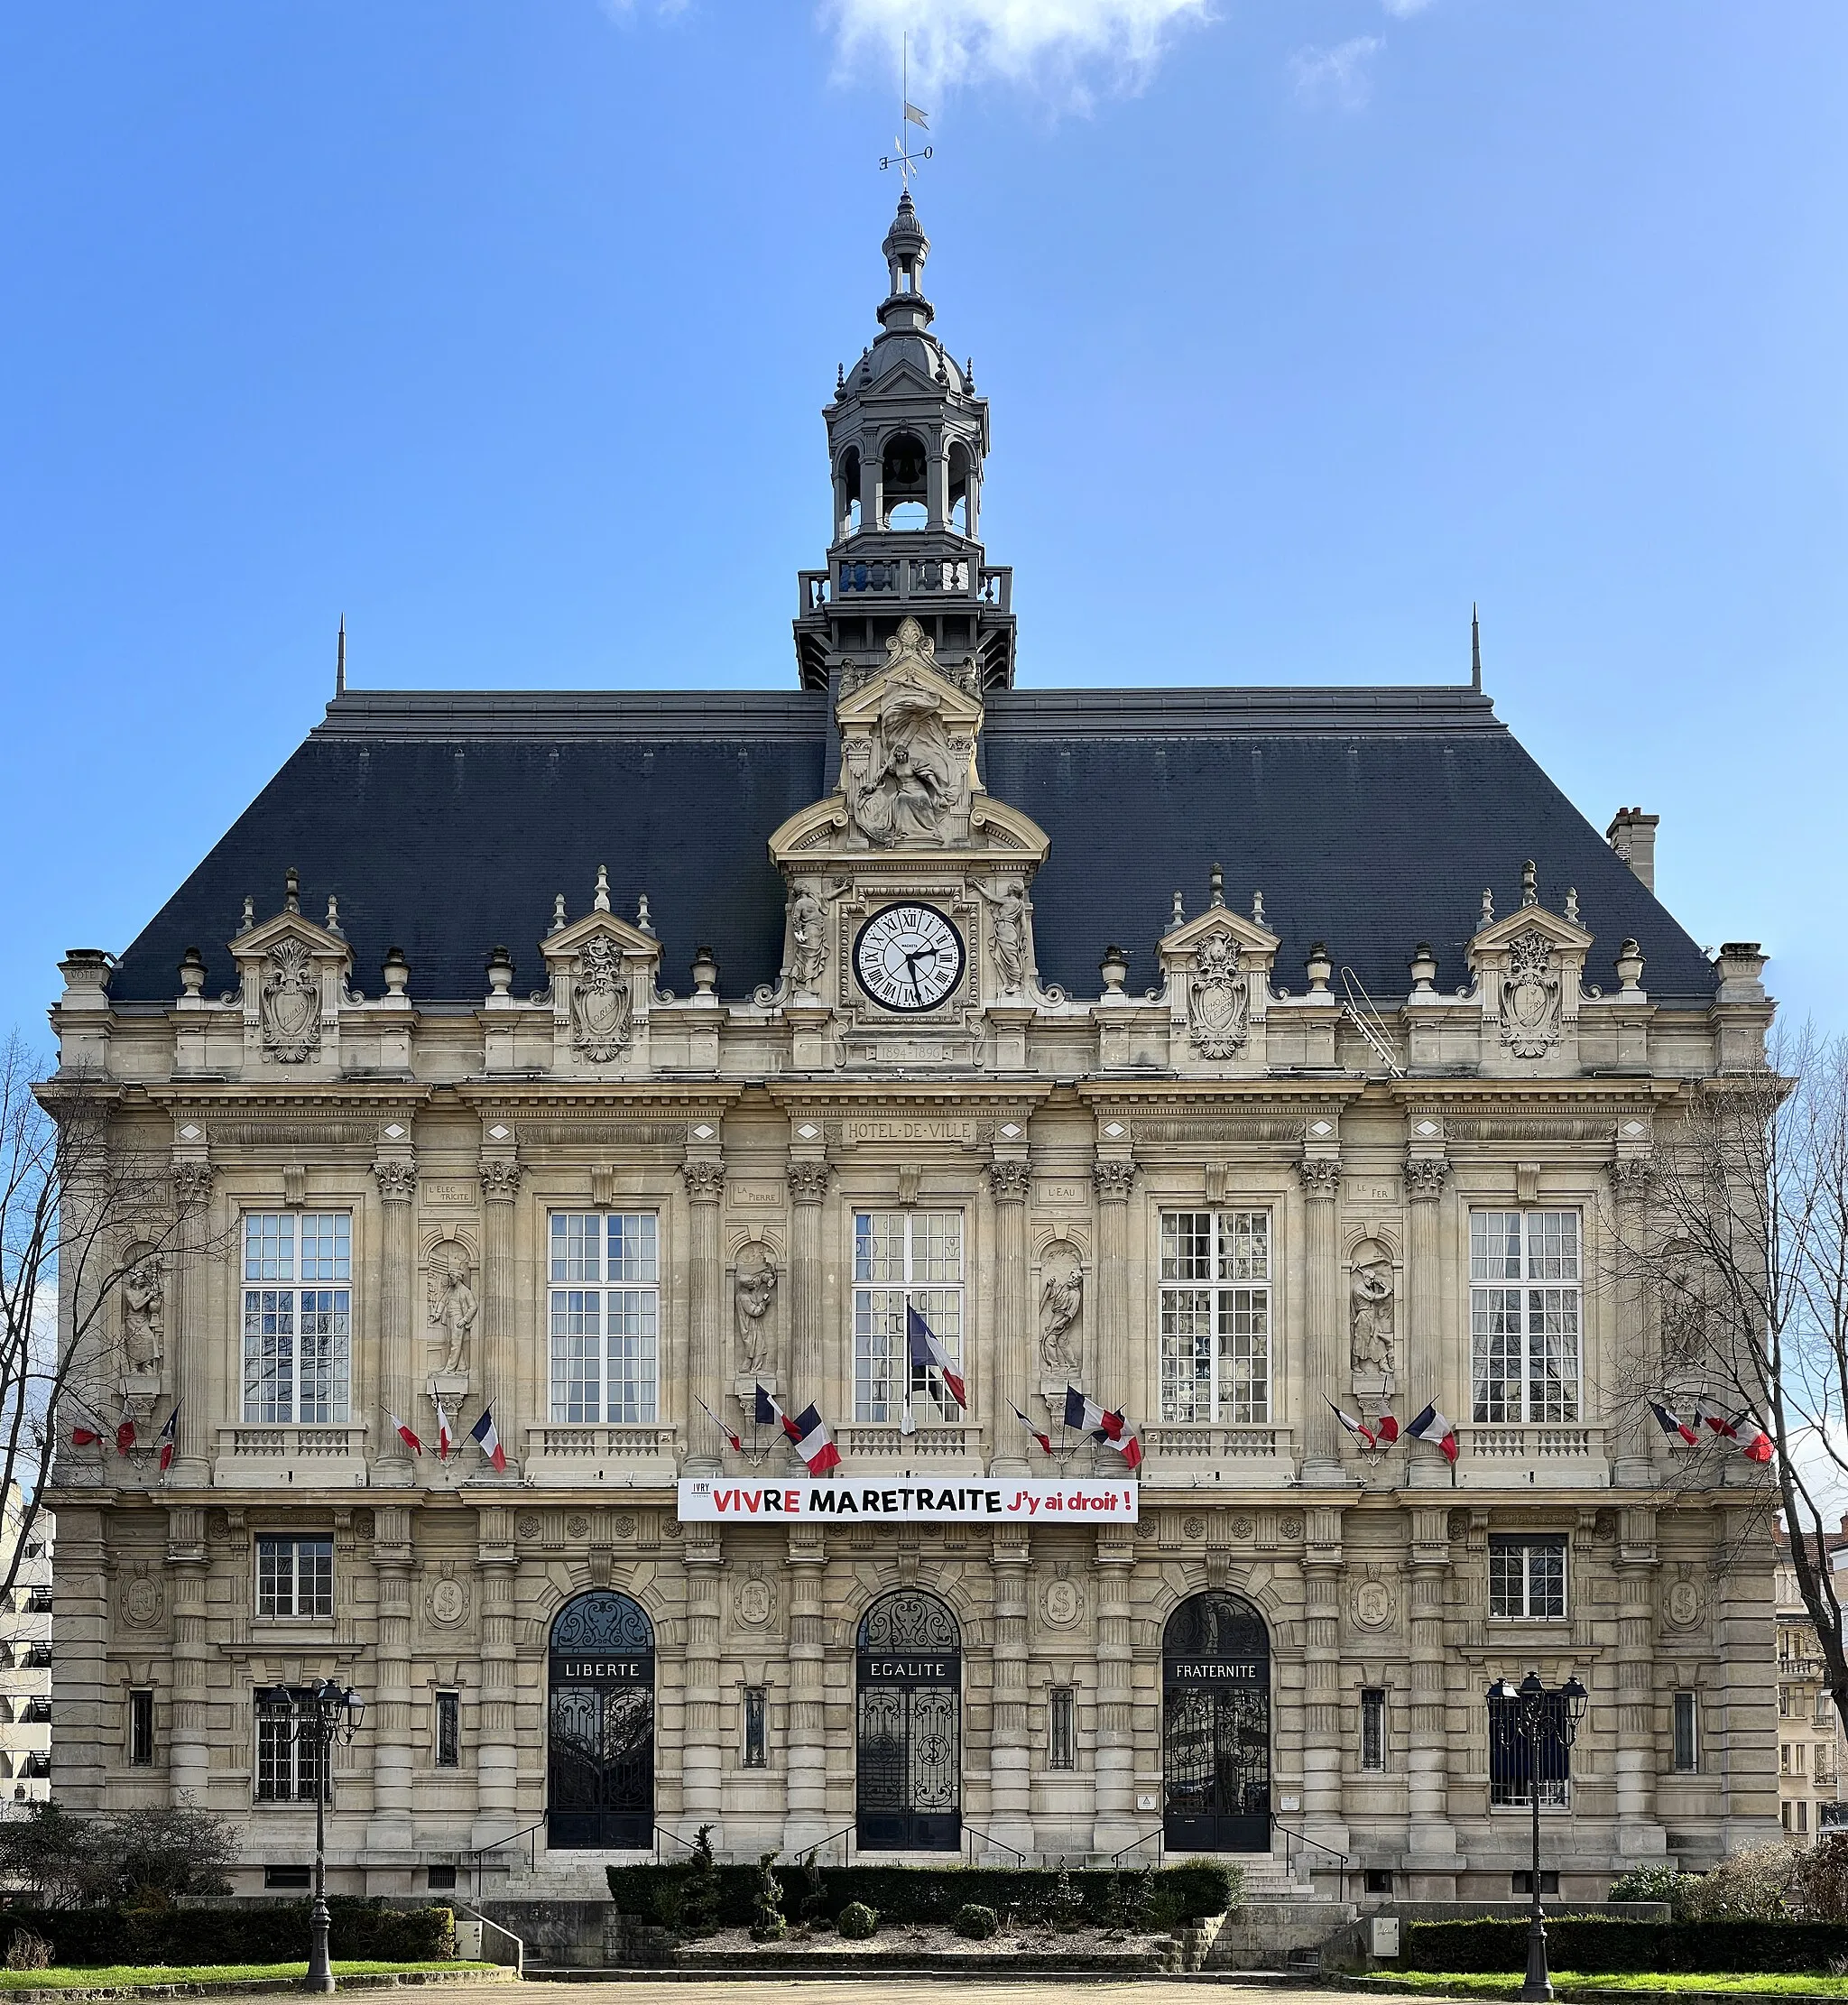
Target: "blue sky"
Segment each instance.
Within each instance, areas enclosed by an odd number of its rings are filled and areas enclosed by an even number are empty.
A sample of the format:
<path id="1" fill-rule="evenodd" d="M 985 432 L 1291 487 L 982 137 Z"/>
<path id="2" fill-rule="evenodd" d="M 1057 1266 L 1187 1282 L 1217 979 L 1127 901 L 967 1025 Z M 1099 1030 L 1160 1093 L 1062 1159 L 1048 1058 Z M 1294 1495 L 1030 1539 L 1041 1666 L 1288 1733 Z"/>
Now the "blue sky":
<path id="1" fill-rule="evenodd" d="M 9 108 L 0 153 L 9 307 L 0 327 L 0 603 L 5 608 L 1 1021 L 39 1034 L 66 946 L 123 947 L 321 715 L 344 609 L 356 686 L 789 686 L 796 568 L 817 562 L 828 528 L 821 403 L 873 329 L 894 177 L 876 168 L 895 126 L 897 33 L 911 24 L 937 150 L 919 192 L 939 328 L 993 400 L 995 445 L 983 501 L 990 556 L 1015 566 L 1023 683 L 1433 681 L 1466 676 L 1469 603 L 1482 601 L 1487 685 L 1503 715 L 1599 827 L 1624 802 L 1661 813 L 1659 887 L 1699 941 L 1762 938 L 1788 1005 L 1842 1021 L 1843 517 L 1848 13 L 1834 0 L 12 0 L 0 19 Z"/>

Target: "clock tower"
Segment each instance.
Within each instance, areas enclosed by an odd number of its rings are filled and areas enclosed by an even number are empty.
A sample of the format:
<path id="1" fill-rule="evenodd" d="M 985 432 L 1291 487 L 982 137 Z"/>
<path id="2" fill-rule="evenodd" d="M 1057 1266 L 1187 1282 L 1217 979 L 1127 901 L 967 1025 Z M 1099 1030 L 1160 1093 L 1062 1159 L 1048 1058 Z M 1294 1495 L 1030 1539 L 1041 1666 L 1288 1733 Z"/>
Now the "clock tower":
<path id="1" fill-rule="evenodd" d="M 795 644 L 802 687 L 827 689 L 846 667 L 877 668 L 902 619 L 916 621 L 940 660 L 973 662 L 977 685 L 984 690 L 1012 686 L 1015 641 L 1011 569 L 988 565 L 980 535 L 983 469 L 990 441 L 988 402 L 975 393 L 972 366 L 955 360 L 931 328 L 935 315 L 921 283 L 929 245 L 907 189 L 882 245 L 890 289 L 877 310 L 881 329 L 855 364 L 838 369 L 834 397 L 825 410 L 831 476 L 832 519 L 827 568 L 800 573 Z"/>

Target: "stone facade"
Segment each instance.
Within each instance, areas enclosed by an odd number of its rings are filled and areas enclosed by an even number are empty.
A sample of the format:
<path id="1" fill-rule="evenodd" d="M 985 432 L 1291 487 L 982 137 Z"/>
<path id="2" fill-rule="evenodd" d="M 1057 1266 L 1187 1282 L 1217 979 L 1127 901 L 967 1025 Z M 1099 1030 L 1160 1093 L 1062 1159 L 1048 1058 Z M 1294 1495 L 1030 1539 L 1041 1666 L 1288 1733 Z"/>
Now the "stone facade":
<path id="1" fill-rule="evenodd" d="M 1779 1554 L 1776 1572 L 1776 1668 L 1779 1742 L 1779 1814 L 1785 1835 L 1795 1842 L 1809 1845 L 1823 1831 L 1836 1828 L 1840 1816 L 1840 1793 L 1844 1751 L 1848 1751 L 1838 1713 L 1826 1690 L 1826 1673 L 1813 1620 L 1804 1603 L 1781 1527 L 1775 1536 Z M 1848 1526 L 1843 1532 L 1826 1538 L 1831 1564 L 1839 1583 L 1848 1543 Z"/>
<path id="2" fill-rule="evenodd" d="M 722 1852 L 956 1848 L 1051 1860 L 1210 1845 L 1285 1851 L 1284 1828 L 1410 1897 L 1506 1897 L 1527 1853 L 1526 1799 L 1492 1778 L 1485 1686 L 1528 1670 L 1586 1681 L 1592 1706 L 1548 1835 L 1568 1895 L 1602 1896 L 1614 1871 L 1668 1855 L 1694 1866 L 1778 1828 L 1768 1531 L 1748 1465 L 1698 1488 L 1630 1391 L 1652 1344 L 1650 1306 L 1611 1279 L 1612 1236 L 1646 1217 L 1654 1144 L 1699 1081 L 1758 1058 L 1769 1017 L 1755 948 L 1726 947 L 1694 993 L 1649 993 L 1637 930 L 1688 960 L 1686 938 L 1575 817 L 1534 830 L 1573 850 L 1491 895 L 1490 813 L 1462 812 L 1465 914 L 1397 800 L 1356 838 L 1462 966 L 1447 993 L 1417 933 L 1386 944 L 1410 976 L 1371 997 L 1317 938 L 1308 888 L 1229 903 L 1218 872 L 1124 936 L 1156 971 L 1139 993 L 1106 934 L 1094 993 L 1047 973 L 1050 815 L 989 790 L 1005 730 L 1021 731 L 1011 613 L 975 534 L 987 409 L 932 337 L 910 203 L 892 229 L 882 336 L 828 408 L 836 530 L 827 571 L 805 575 L 797 653 L 822 726 L 811 785 L 768 833 L 773 976 L 739 992 L 704 945 L 677 996 L 660 933 L 694 874 L 636 890 L 620 855 L 528 911 L 543 978 L 516 993 L 513 954 L 494 947 L 476 993 L 429 992 L 395 946 L 369 999 L 355 939 L 387 924 L 455 963 L 470 918 L 443 918 L 382 829 L 374 882 L 284 880 L 299 830 L 248 818 L 229 854 L 273 856 L 273 889 L 206 939 L 232 984 L 212 999 L 198 947 L 158 989 L 158 924 L 121 964 L 73 952 L 55 1018 L 64 1073 L 110 1096 L 122 1146 L 166 1150 L 189 1235 L 163 1273 L 163 1343 L 125 1326 L 121 1391 L 146 1402 L 143 1440 L 178 1409 L 171 1469 L 98 1448 L 59 1458 L 59 1794 L 75 1810 L 189 1796 L 245 1822 L 247 1886 L 307 1856 L 300 1772 L 254 1718 L 253 1690 L 337 1674 L 371 1703 L 334 1776 L 333 1884 L 387 1893 L 681 1841 L 708 1824 Z M 684 1479 L 774 1491 L 802 1468 L 755 1388 L 830 1424 L 845 1483 L 890 1489 L 1095 1474 L 1136 1492 L 1133 1522 L 700 1523 L 680 1516 Z M 490 742 L 515 745 L 536 790 L 519 823 L 450 865 L 465 902 L 494 898 L 504 855 L 578 813 L 544 776 L 600 731 L 595 700 L 342 698 L 318 739 L 383 781 L 395 744 L 439 758 L 431 816 Z M 1229 692 L 1218 708 L 1045 710 L 1047 732 L 1104 747 L 1215 732 L 1252 789 L 1256 742 L 1327 741 L 1331 818 L 1359 743 L 1437 736 L 1444 760 L 1502 728 L 1470 692 Z M 1455 1419 L 1455 1457 L 1407 1437 L 1370 1453 L 1335 1411 L 1406 1421 L 1429 1400 Z M 1067 1386 L 1126 1416 L 1143 1461 L 1062 1426 Z M 904 1354 L 908 1300 L 959 1361 L 966 1407 Z M 1143 838 L 1100 818 L 1082 875 L 1101 880 Z M 698 728 L 664 700 L 632 783 Z M 152 1760 L 128 1760 L 133 1694 L 152 1693 Z M 1698 1707 L 1698 1756 L 1677 1765 L 1677 1707 Z M 467 1432 L 490 1412 L 508 1462 L 498 1471 Z M 740 814 L 765 783 L 739 751 Z M 1594 949 L 1604 910 L 1642 915 Z M 1213 827 L 1232 782 L 1187 808 Z"/>

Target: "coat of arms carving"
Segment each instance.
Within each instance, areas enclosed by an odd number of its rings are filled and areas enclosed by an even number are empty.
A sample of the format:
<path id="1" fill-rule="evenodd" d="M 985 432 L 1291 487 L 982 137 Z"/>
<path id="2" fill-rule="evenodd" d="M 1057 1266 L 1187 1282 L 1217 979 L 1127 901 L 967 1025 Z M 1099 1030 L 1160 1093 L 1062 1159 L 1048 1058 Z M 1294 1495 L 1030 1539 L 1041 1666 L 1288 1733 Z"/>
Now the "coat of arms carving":
<path id="1" fill-rule="evenodd" d="M 282 938 L 271 948 L 264 966 L 260 994 L 260 1015 L 264 1051 L 276 1061 L 286 1064 L 304 1063 L 318 1050 L 320 1039 L 320 1005 L 319 984 L 310 947 L 299 938 Z"/>
<path id="2" fill-rule="evenodd" d="M 606 937 L 588 939 L 578 956 L 573 975 L 570 1003 L 575 1047 L 593 1063 L 608 1063 L 627 1049 L 633 1031 L 632 994 L 619 947 Z"/>
<path id="3" fill-rule="evenodd" d="M 1510 943 L 1507 966 L 1500 990 L 1501 1041 L 1517 1057 L 1529 1059 L 1543 1057 L 1561 1039 L 1561 981 L 1553 962 L 1552 943 L 1536 928 L 1520 935 Z"/>
<path id="4" fill-rule="evenodd" d="M 1224 933 L 1212 933 L 1199 942 L 1188 986 L 1187 1018 L 1189 1040 L 1197 1053 L 1208 1059 L 1224 1059 L 1235 1056 L 1247 1044 L 1250 1024 L 1250 995 L 1248 977 L 1241 967 L 1238 948 Z"/>

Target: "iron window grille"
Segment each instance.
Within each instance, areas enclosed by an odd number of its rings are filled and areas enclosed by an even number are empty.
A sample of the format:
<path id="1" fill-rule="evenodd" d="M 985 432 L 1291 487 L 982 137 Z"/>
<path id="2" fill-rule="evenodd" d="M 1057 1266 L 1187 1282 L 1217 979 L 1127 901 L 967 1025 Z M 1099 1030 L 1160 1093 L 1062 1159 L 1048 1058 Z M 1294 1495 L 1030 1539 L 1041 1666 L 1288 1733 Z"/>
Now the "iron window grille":
<path id="1" fill-rule="evenodd" d="M 743 1765 L 748 1769 L 766 1769 L 768 1765 L 767 1726 L 767 1691 L 762 1685 L 744 1687 L 743 1698 Z"/>
<path id="2" fill-rule="evenodd" d="M 154 1739 L 154 1695 L 152 1689 L 135 1689 L 129 1692 L 128 1729 L 128 1760 L 131 1766 L 144 1767 L 152 1765 Z"/>
<path id="3" fill-rule="evenodd" d="M 1386 1768 L 1386 1692 L 1379 1688 L 1366 1688 L 1361 1692 L 1361 1769 L 1368 1772 L 1383 1772 Z"/>
<path id="4" fill-rule="evenodd" d="M 910 1210 L 857 1212 L 854 1223 L 854 1277 L 855 1419 L 877 1424 L 901 1418 L 908 1390 L 913 1407 L 937 1421 L 956 1421 L 961 1413 L 934 1369 L 911 1364 L 906 1330 L 906 1303 L 915 1307 L 960 1370 L 964 1328 L 965 1233 L 960 1211 Z"/>
<path id="5" fill-rule="evenodd" d="M 261 1618 L 285 1620 L 329 1619 L 333 1613 L 333 1543 L 331 1538 L 260 1538 L 256 1543 L 257 1615 Z"/>
<path id="6" fill-rule="evenodd" d="M 1051 1688 L 1049 1721 L 1049 1765 L 1054 1769 L 1070 1770 L 1076 1769 L 1076 1690 L 1070 1686 L 1056 1686 Z"/>
<path id="7" fill-rule="evenodd" d="M 1556 1621 L 1566 1618 L 1566 1540 L 1564 1536 L 1546 1535 L 1491 1536 L 1489 1542 L 1489 1613 L 1492 1619 Z"/>
<path id="8" fill-rule="evenodd" d="M 1676 1772 L 1690 1774 L 1698 1771 L 1699 1742 L 1697 1695 L 1692 1691 L 1677 1691 L 1673 1696 L 1673 1759 Z"/>
<path id="9" fill-rule="evenodd" d="M 260 1706 L 256 1708 L 257 1758 L 256 1764 L 256 1797 L 259 1802 L 314 1802 L 318 1788 L 328 1779 L 321 1758 L 321 1743 L 317 1734 L 297 1732 L 299 1711 L 314 1702 L 311 1686 L 291 1689 L 294 1707 L 289 1712 Z"/>
<path id="10" fill-rule="evenodd" d="M 435 1765 L 439 1768 L 456 1769 L 460 1767 L 461 1713 L 459 1692 L 455 1691 L 438 1691 L 435 1701 Z"/>
<path id="11" fill-rule="evenodd" d="M 1552 1424 L 1575 1422 L 1581 1417 L 1582 1359 L 1581 1221 L 1574 1211 L 1471 1212 L 1470 1228 L 1473 1417 L 1477 1424 Z"/>
<path id="12" fill-rule="evenodd" d="M 1162 1420 L 1169 1422 L 1266 1423 L 1270 1418 L 1270 1215 L 1264 1211 L 1169 1211 L 1161 1214 L 1160 1302 Z"/>
<path id="13" fill-rule="evenodd" d="M 660 1274 L 658 1219 L 652 1213 L 552 1213 L 550 1219 L 550 1330 L 552 1421 L 569 1424 L 642 1424 L 658 1418 Z"/>
<path id="14" fill-rule="evenodd" d="M 1514 1701 L 1492 1696 L 1489 1703 L 1490 1801 L 1492 1808 L 1531 1807 L 1537 1771 L 1541 1809 L 1569 1809 L 1571 1746 L 1566 1738 L 1568 1724 L 1567 1697 L 1564 1692 L 1547 1693 L 1543 1701 L 1548 1731 L 1535 1743 L 1518 1730 L 1519 1704 Z"/>
<path id="15" fill-rule="evenodd" d="M 341 1424 L 349 1418 L 351 1325 L 351 1215 L 340 1214 L 249 1213 L 244 1215 L 243 1412 L 245 1422 L 271 1424 Z"/>

